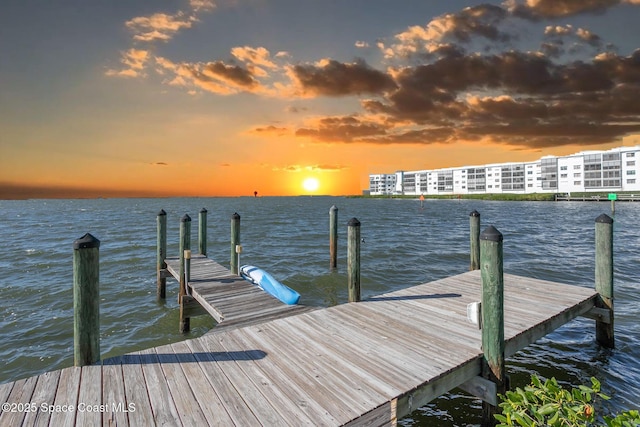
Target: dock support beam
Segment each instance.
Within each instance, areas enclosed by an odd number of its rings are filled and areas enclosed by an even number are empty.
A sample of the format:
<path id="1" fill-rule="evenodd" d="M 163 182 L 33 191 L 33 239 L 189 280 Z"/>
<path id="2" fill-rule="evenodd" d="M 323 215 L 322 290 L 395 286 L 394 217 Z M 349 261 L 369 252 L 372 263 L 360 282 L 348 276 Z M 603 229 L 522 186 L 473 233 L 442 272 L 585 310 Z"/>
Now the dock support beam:
<path id="1" fill-rule="evenodd" d="M 157 296 L 158 300 L 164 300 L 166 297 L 166 272 L 167 266 L 165 260 L 166 260 L 167 236 L 167 218 L 165 210 L 161 210 L 157 215 Z"/>
<path id="2" fill-rule="evenodd" d="M 74 311 L 74 366 L 83 366 L 95 363 L 100 360 L 100 331 L 99 308 L 99 252 L 100 240 L 88 233 L 73 243 L 73 291 L 74 299 L 73 303 Z"/>
<path id="3" fill-rule="evenodd" d="M 482 349 L 484 354 L 482 366 L 482 377 L 497 384 L 497 393 L 505 394 L 506 389 L 506 382 L 504 330 L 504 288 L 503 265 L 503 236 L 494 226 L 490 226 L 480 234 L 480 260 L 482 283 Z M 494 426 L 498 423 L 494 416 L 498 411 L 498 407 L 483 401 L 482 427 Z"/>
<path id="4" fill-rule="evenodd" d="M 236 246 L 240 244 L 240 222 L 241 218 L 238 213 L 234 213 L 231 218 L 231 230 L 230 263 L 230 269 L 232 273 L 237 275 L 239 274 L 238 255 L 236 250 Z"/>
<path id="5" fill-rule="evenodd" d="M 207 211 L 204 207 L 199 212 L 198 232 L 199 254 L 206 256 L 207 254 Z"/>
<path id="6" fill-rule="evenodd" d="M 608 322 L 596 320 L 596 340 L 602 346 L 608 348 L 614 348 L 615 343 L 614 334 L 614 305 L 613 282 L 613 219 L 605 214 L 601 214 L 595 221 L 595 289 L 599 293 L 600 297 L 597 302 L 597 307 L 603 309 L 609 310 L 609 317 Z"/>
<path id="7" fill-rule="evenodd" d="M 337 269 L 337 253 L 338 231 L 338 227 L 337 223 L 338 219 L 338 209 L 334 204 L 329 211 L 329 219 L 330 249 L 330 269 L 333 270 Z"/>
<path id="8" fill-rule="evenodd" d="M 347 255 L 348 283 L 348 302 L 357 302 L 361 300 L 360 273 L 360 229 L 361 223 L 355 218 L 351 218 L 348 223 L 348 251 Z"/>
<path id="9" fill-rule="evenodd" d="M 180 332 L 188 332 L 190 328 L 190 318 L 184 317 L 182 308 L 183 302 L 183 296 L 187 295 L 186 287 L 187 287 L 186 279 L 185 250 L 190 250 L 191 246 L 191 217 L 186 213 L 181 219 L 180 224 L 180 239 L 179 246 L 180 266 L 179 277 L 180 277 L 178 302 L 181 306 L 180 327 L 179 326 Z"/>
<path id="10" fill-rule="evenodd" d="M 480 214 L 474 209 L 470 214 L 470 270 L 476 270 L 480 269 L 480 245 L 479 241 L 480 235 Z"/>

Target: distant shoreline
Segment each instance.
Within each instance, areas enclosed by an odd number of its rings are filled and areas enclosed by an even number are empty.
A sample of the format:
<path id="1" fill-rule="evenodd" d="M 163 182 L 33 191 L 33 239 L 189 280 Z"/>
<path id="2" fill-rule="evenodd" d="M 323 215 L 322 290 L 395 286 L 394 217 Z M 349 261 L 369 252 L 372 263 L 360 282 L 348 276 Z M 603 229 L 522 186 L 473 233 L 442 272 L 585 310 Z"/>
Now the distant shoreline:
<path id="1" fill-rule="evenodd" d="M 444 199 L 455 200 L 459 199 L 505 201 L 548 201 L 552 202 L 556 201 L 556 196 L 560 195 L 564 197 L 565 193 L 530 193 L 526 194 L 506 193 L 496 193 L 494 194 L 463 194 L 441 195 L 424 195 L 425 200 Z M 582 192 L 578 193 L 571 193 L 571 198 L 583 198 L 587 201 L 608 201 L 608 196 L 609 192 L 589 192 L 587 193 Z M 357 196 L 348 196 L 346 197 L 380 199 L 417 199 L 421 196 L 417 195 L 359 195 Z M 633 195 L 638 196 L 638 192 L 618 192 L 617 195 Z"/>

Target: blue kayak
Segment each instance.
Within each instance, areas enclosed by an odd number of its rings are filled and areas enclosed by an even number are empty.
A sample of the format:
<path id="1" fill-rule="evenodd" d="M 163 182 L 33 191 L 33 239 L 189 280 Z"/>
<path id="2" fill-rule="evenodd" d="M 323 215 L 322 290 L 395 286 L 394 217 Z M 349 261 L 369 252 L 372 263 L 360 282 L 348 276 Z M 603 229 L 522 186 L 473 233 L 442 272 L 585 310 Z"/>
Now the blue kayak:
<path id="1" fill-rule="evenodd" d="M 256 285 L 268 293 L 286 304 L 293 305 L 298 303 L 300 297 L 299 293 L 274 279 L 269 273 L 257 267 L 249 265 L 244 265 L 240 267 L 240 275 L 246 280 Z"/>

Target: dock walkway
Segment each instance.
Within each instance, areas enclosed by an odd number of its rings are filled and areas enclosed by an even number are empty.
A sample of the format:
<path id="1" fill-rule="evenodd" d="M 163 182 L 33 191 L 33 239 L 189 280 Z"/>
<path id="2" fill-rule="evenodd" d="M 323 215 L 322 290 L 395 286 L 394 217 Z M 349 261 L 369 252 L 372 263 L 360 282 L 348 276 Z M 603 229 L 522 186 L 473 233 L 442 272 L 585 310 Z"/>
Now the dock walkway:
<path id="1" fill-rule="evenodd" d="M 204 255 L 193 255 L 191 259 L 190 279 L 188 285 L 188 292 L 200 305 L 221 326 L 235 326 L 269 320 L 311 310 L 312 307 L 301 305 L 288 305 L 283 303 L 263 290 L 238 276 L 234 274 L 226 268 Z M 179 282 L 180 260 L 177 256 L 165 260 L 169 273 Z"/>
<path id="2" fill-rule="evenodd" d="M 339 305 L 227 330 L 197 338 L 105 360 L 102 365 L 68 368 L 0 385 L 0 402 L 8 402 L 21 411 L 3 411 L 0 415 L 0 425 L 31 425 L 69 426 L 77 425 L 134 426 L 146 425 L 283 426 L 393 425 L 398 419 L 442 394 L 475 378 L 481 371 L 481 331 L 466 319 L 466 304 L 480 300 L 482 283 L 479 269 L 469 272 L 377 296 L 360 302 Z M 504 281 L 506 355 L 511 355 L 560 326 L 592 309 L 598 297 L 595 290 L 505 274 Z M 193 290 L 196 295 L 198 277 L 194 275 Z M 26 411 L 24 404 L 30 402 L 34 411 Z"/>

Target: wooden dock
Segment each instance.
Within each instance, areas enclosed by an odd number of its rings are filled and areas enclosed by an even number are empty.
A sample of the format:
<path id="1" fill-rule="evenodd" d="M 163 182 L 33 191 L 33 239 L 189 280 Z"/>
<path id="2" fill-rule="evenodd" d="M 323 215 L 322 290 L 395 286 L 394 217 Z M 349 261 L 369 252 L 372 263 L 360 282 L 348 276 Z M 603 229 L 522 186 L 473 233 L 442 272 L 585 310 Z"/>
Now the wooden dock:
<path id="1" fill-rule="evenodd" d="M 377 296 L 363 301 L 305 312 L 241 327 L 225 329 L 199 338 L 137 352 L 103 361 L 101 365 L 68 368 L 0 385 L 0 402 L 6 403 L 0 416 L 0 425 L 51 426 L 97 425 L 139 426 L 143 425 L 284 426 L 394 425 L 398 419 L 459 385 L 472 390 L 481 369 L 481 331 L 467 320 L 467 304 L 480 300 L 482 283 L 480 271 L 476 270 Z M 574 318 L 595 311 L 598 294 L 591 289 L 504 274 L 504 304 L 505 354 L 511 355 Z M 232 320 L 236 314 L 226 309 L 220 297 L 200 290 L 195 265 L 208 261 L 193 259 L 192 283 L 193 295 L 213 307 L 223 322 Z M 228 277 L 230 286 L 241 286 L 236 277 Z"/>
<path id="2" fill-rule="evenodd" d="M 596 195 L 571 195 L 566 193 L 564 194 L 556 194 L 555 201 L 565 201 L 600 202 L 611 201 L 608 196 Z M 617 194 L 615 201 L 621 201 L 636 202 L 640 201 L 640 194 Z"/>
<path id="3" fill-rule="evenodd" d="M 219 325 L 224 327 L 260 322 L 290 315 L 313 309 L 314 308 L 302 305 L 289 305 L 285 304 L 256 286 L 241 278 L 213 260 L 202 255 L 193 255 L 191 259 L 190 274 L 190 279 L 187 285 L 187 292 Z M 180 260 L 177 256 L 165 260 L 168 272 L 179 282 Z M 197 309 L 193 312 L 203 312 Z"/>

